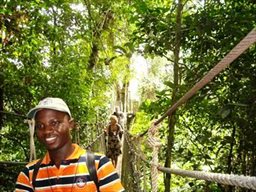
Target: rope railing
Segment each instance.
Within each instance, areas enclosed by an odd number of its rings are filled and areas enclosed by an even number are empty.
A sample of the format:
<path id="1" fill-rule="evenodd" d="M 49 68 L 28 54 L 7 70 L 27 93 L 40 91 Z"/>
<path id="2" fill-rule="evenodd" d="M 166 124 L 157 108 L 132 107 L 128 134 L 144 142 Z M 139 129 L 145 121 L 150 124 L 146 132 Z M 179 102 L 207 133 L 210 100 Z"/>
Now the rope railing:
<path id="1" fill-rule="evenodd" d="M 28 118 L 24 115 L 23 115 L 16 113 L 4 111 L 0 110 L 0 113 L 7 115 L 11 115 L 23 118 L 25 118 L 23 119 Z"/>
<path id="2" fill-rule="evenodd" d="M 171 115 L 176 109 L 187 101 L 199 90 L 207 84 L 217 75 L 227 67 L 246 50 L 252 45 L 256 42 L 256 28 L 255 28 L 250 32 L 216 65 L 197 83 L 182 97 L 176 102 L 157 120 L 153 123 L 155 126 L 162 122 L 166 117 Z M 250 189 L 256 189 L 256 177 L 241 176 L 235 175 L 229 175 L 214 173 L 206 173 L 198 171 L 191 171 L 172 169 L 162 167 L 156 164 L 157 160 L 158 160 L 155 153 L 157 148 L 154 146 L 155 138 L 148 138 L 152 141 L 150 145 L 153 149 L 153 155 L 151 165 L 154 171 L 156 167 L 161 171 L 167 171 L 167 173 L 171 173 L 184 176 L 188 176 L 199 179 L 203 179 L 209 181 L 214 181 L 222 184 L 231 185 L 242 187 Z M 152 131 L 152 126 L 143 133 L 138 136 L 143 137 L 149 130 Z M 157 189 L 157 183 L 155 180 L 152 187 L 155 192 Z M 155 178 L 156 173 L 154 172 L 151 176 Z M 152 136 L 152 133 L 149 133 L 149 137 Z"/>
<path id="3" fill-rule="evenodd" d="M 26 123 L 28 123 L 29 127 L 30 137 L 30 157 L 29 161 L 35 160 L 36 158 L 36 152 L 34 139 L 35 127 L 35 120 L 33 119 L 27 119 L 23 121 Z"/>
<path id="4" fill-rule="evenodd" d="M 203 180 L 215 182 L 222 184 L 227 185 L 235 186 L 244 188 L 256 190 L 256 177 L 245 176 L 241 175 L 232 175 L 226 174 L 214 173 L 199 171 L 193 171 L 177 169 L 172 169 L 160 166 L 158 166 L 158 170 L 162 172 L 169 173 L 177 175 L 189 177 L 198 179 Z"/>
<path id="5" fill-rule="evenodd" d="M 28 162 L 24 162 L 12 161 L 0 161 L 0 165 L 24 165 L 28 164 Z"/>
<path id="6" fill-rule="evenodd" d="M 151 191 L 153 192 L 157 192 L 158 190 L 158 180 L 157 182 L 158 174 L 158 167 L 156 166 L 154 166 L 158 164 L 158 155 L 159 149 L 161 145 L 161 142 L 158 137 L 158 128 L 153 122 L 149 130 L 148 135 L 148 142 L 150 146 L 153 150 L 152 154 L 151 167 L 151 173 L 152 183 L 152 187 Z"/>
<path id="7" fill-rule="evenodd" d="M 96 141 L 100 139 L 104 134 L 104 130 L 102 133 L 98 135 L 95 139 L 86 146 L 83 146 L 87 149 L 90 149 L 95 142 L 96 144 Z"/>
<path id="8" fill-rule="evenodd" d="M 135 155 L 145 162 L 148 166 L 149 165 L 152 164 L 147 160 L 145 156 L 140 155 L 137 149 L 135 149 L 135 148 L 132 144 L 132 142 L 130 138 L 128 137 L 132 135 L 127 131 L 124 129 L 124 137 L 128 146 L 129 150 L 129 152 L 133 153 Z"/>
<path id="9" fill-rule="evenodd" d="M 198 82 L 182 97 L 169 108 L 156 122 L 155 120 L 155 125 L 157 125 L 161 122 L 168 116 L 169 116 L 180 106 L 189 100 L 196 92 L 202 88 L 207 84 L 216 76 L 227 67 L 247 49 L 256 42 L 256 28 L 255 28 L 247 34 L 228 54 L 211 69 L 202 79 Z M 148 130 L 147 130 L 143 133 L 139 135 L 141 136 L 145 135 Z"/>
<path id="10" fill-rule="evenodd" d="M 197 83 L 182 97 L 165 112 L 155 123 L 155 125 L 159 124 L 164 118 L 171 115 L 177 108 L 183 104 L 189 99 L 199 90 L 207 84 L 217 75 L 227 67 L 247 49 L 256 42 L 256 28 L 255 28 L 247 34 L 227 55 L 209 71 L 201 80 Z"/>
<path id="11" fill-rule="evenodd" d="M 133 146 L 127 136 L 126 137 L 128 146 L 131 152 L 145 162 L 146 164 L 151 166 L 152 172 L 151 170 L 152 184 L 152 191 L 157 191 L 157 174 L 155 171 L 156 167 L 161 172 L 173 174 L 185 177 L 189 177 L 202 180 L 213 182 L 218 182 L 216 183 L 227 185 L 256 190 L 256 177 L 252 176 L 247 176 L 231 174 L 211 173 L 212 172 L 197 171 L 177 169 L 173 169 L 161 166 L 158 162 L 158 157 L 156 157 L 156 152 L 159 148 L 161 144 L 159 140 L 156 138 L 157 134 L 157 126 L 156 128 L 153 122 L 150 128 L 149 127 L 148 138 L 148 142 L 149 144 L 153 149 L 151 162 L 148 161 L 146 157 L 141 156 Z M 129 131 L 128 133 L 127 131 L 126 135 L 130 135 Z"/>
<path id="12" fill-rule="evenodd" d="M 131 155 L 127 161 L 129 161 L 130 165 L 132 169 L 132 172 L 130 173 L 133 177 L 134 181 L 133 186 L 133 190 L 136 186 L 138 188 L 134 191 L 144 191 L 140 189 L 139 189 L 137 184 L 140 183 L 141 183 L 141 177 L 146 177 L 145 173 L 142 173 L 140 169 L 139 171 L 138 168 L 136 165 L 135 161 L 139 159 L 143 161 L 144 162 L 140 162 L 138 166 L 144 166 L 146 163 L 149 168 L 150 164 L 149 162 L 146 158 L 140 151 L 140 150 L 136 148 L 139 146 L 137 140 L 134 145 L 134 142 L 132 138 L 132 136 L 124 127 L 124 139 L 126 142 L 128 149 L 127 153 Z M 135 140 L 137 139 L 136 137 Z"/>
<path id="13" fill-rule="evenodd" d="M 216 182 L 221 184 L 235 186 L 250 189 L 256 190 L 256 177 L 246 176 L 241 175 L 214 173 L 199 171 L 193 171 L 178 169 L 173 169 L 161 166 L 161 165 L 155 163 L 159 162 L 154 159 L 158 158 L 154 156 L 158 155 L 154 152 L 156 147 L 158 151 L 158 149 L 160 145 L 159 140 L 158 142 L 153 134 L 153 136 L 154 137 L 148 140 L 151 140 L 150 145 L 153 149 L 152 160 L 150 164 L 153 169 L 153 171 L 156 167 L 159 171 L 161 171 L 165 173 L 169 173 L 177 175 L 184 176 L 207 181 Z M 153 181 L 153 186 L 152 184 L 153 191 L 157 191 L 157 181 Z M 157 180 L 157 174 L 155 171 L 152 174 L 153 179 Z M 148 130 L 150 130 L 151 133 L 152 127 Z"/>

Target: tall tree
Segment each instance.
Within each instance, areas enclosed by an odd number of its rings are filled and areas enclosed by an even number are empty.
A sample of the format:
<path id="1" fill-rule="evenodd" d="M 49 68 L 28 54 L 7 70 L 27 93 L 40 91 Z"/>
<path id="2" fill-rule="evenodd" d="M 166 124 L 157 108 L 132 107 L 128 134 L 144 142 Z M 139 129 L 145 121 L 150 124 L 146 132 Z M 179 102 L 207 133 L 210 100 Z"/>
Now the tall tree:
<path id="1" fill-rule="evenodd" d="M 183 5 L 182 0 L 178 0 L 177 4 L 176 17 L 176 28 L 175 33 L 174 54 L 174 63 L 173 67 L 174 75 L 174 80 L 173 85 L 172 96 L 171 100 L 173 104 L 177 101 L 177 94 L 179 91 L 178 86 L 179 88 L 179 78 L 180 80 L 179 73 L 179 62 L 180 58 L 181 38 L 182 15 Z M 172 156 L 172 152 L 174 144 L 174 140 L 175 128 L 176 121 L 175 112 L 173 112 L 168 118 L 168 127 L 169 129 L 167 139 L 167 145 L 166 154 L 165 167 L 171 167 Z M 170 191 L 170 183 L 171 175 L 167 173 L 166 172 L 164 181 L 165 185 L 165 191 L 168 192 Z"/>

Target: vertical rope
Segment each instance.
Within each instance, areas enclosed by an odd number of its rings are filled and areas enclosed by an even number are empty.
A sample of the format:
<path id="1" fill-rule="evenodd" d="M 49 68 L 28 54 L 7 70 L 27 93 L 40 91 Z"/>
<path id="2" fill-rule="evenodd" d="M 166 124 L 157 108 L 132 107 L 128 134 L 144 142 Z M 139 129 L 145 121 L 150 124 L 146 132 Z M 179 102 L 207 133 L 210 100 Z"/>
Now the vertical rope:
<path id="1" fill-rule="evenodd" d="M 35 147 L 34 138 L 35 124 L 35 120 L 33 119 L 29 120 L 25 120 L 25 123 L 28 123 L 30 132 L 30 157 L 29 161 L 35 160 L 36 158 L 36 154 Z"/>
<path id="2" fill-rule="evenodd" d="M 153 148 L 153 151 L 151 165 L 151 178 L 152 192 L 157 192 L 158 190 L 158 156 L 158 152 L 161 145 L 161 143 L 159 139 L 157 138 L 158 134 L 158 127 L 153 123 L 152 123 L 148 133 L 148 141 L 149 145 Z"/>

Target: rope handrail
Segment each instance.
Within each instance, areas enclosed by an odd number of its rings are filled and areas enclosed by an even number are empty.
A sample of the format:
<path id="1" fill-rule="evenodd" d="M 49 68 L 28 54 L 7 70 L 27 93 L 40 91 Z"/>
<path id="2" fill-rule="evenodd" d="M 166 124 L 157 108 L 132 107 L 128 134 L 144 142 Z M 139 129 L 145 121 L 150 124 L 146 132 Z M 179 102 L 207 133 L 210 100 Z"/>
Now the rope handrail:
<path id="1" fill-rule="evenodd" d="M 162 172 L 175 174 L 176 175 L 184 176 L 198 179 L 203 180 L 211 181 L 226 185 L 228 185 L 240 187 L 256 190 L 256 177 L 247 176 L 239 175 L 214 173 L 209 172 L 197 171 L 193 171 L 178 169 L 172 169 L 160 166 L 158 166 L 158 170 Z"/>
<path id="2" fill-rule="evenodd" d="M 169 116 L 180 106 L 190 99 L 194 94 L 208 83 L 217 75 L 227 67 L 247 49 L 256 42 L 256 28 L 255 28 L 249 32 L 229 53 L 211 69 L 209 72 L 186 93 L 165 112 L 156 122 L 155 120 L 155 125 L 158 125 L 165 117 Z M 142 136 L 146 134 L 148 130 L 147 130 L 143 133 L 139 135 Z"/>
<path id="3" fill-rule="evenodd" d="M 147 164 L 149 165 L 152 163 L 148 162 L 148 160 L 146 158 L 140 155 L 139 156 L 138 150 L 134 148 L 131 144 L 132 143 L 130 139 L 128 138 L 131 136 L 132 136 L 129 132 L 124 129 L 124 137 L 126 141 L 130 151 L 131 152 L 136 155 Z"/>
<path id="4" fill-rule="evenodd" d="M 4 114 L 9 115 L 17 116 L 25 119 L 26 118 L 28 118 L 24 115 L 12 112 L 4 111 L 0 110 L 0 113 Z"/>
<path id="5" fill-rule="evenodd" d="M 82 145 L 86 148 L 85 149 L 91 148 L 94 143 L 100 138 L 102 137 L 103 134 L 104 136 L 104 131 L 96 137 L 93 141 L 86 146 Z"/>
<path id="6" fill-rule="evenodd" d="M 29 126 L 30 138 L 30 157 L 29 161 L 35 160 L 36 158 L 36 152 L 34 139 L 35 129 L 35 119 L 25 119 L 24 121 L 26 124 L 27 122 Z"/>
<path id="7" fill-rule="evenodd" d="M 158 154 L 161 144 L 161 142 L 159 138 L 158 137 L 158 126 L 155 125 L 153 121 L 152 123 L 148 133 L 148 138 L 147 140 L 150 147 L 152 147 L 153 152 L 152 153 L 152 157 L 151 164 L 152 162 L 151 169 L 151 176 L 152 180 L 151 183 L 152 187 L 151 191 L 153 192 L 157 192 L 158 190 L 158 180 L 157 182 L 158 173 L 157 166 L 153 166 L 157 164 L 158 164 L 159 159 L 158 158 Z"/>
<path id="8" fill-rule="evenodd" d="M 25 165 L 29 163 L 30 162 L 25 162 L 11 161 L 0 161 L 0 165 Z"/>
<path id="9" fill-rule="evenodd" d="M 130 142 L 126 137 L 128 146 L 129 146 L 131 152 L 142 160 L 147 164 L 145 165 L 150 165 L 156 167 L 159 171 L 167 173 L 169 173 L 181 176 L 189 177 L 197 179 L 203 180 L 220 183 L 221 184 L 235 186 L 250 189 L 256 190 L 256 177 L 254 176 L 245 176 L 241 175 L 229 174 L 214 173 L 201 171 L 191 170 L 173 169 L 161 166 L 160 164 L 156 164 L 154 161 L 148 162 L 150 161 L 146 158 L 138 154 L 136 149 L 133 148 Z M 127 130 L 125 135 L 130 135 L 128 131 L 127 133 Z M 152 128 L 151 126 L 149 130 L 153 129 Z"/>
<path id="10" fill-rule="evenodd" d="M 131 149 L 131 151 L 148 165 L 155 166 L 158 170 L 162 172 L 174 174 L 176 175 L 189 177 L 197 179 L 203 180 L 220 183 L 221 184 L 235 186 L 250 189 L 256 190 L 256 177 L 247 176 L 231 174 L 232 175 L 227 174 L 215 173 L 199 171 L 195 171 L 178 169 L 173 169 L 161 166 L 160 164 L 154 164 L 154 162 L 149 162 L 146 158 L 141 156 L 133 149 Z M 131 145 L 128 146 L 131 147 Z"/>
<path id="11" fill-rule="evenodd" d="M 167 112 L 163 114 L 161 118 L 158 119 L 155 123 L 155 125 L 159 124 L 164 118 L 172 114 L 179 106 L 183 104 L 194 95 L 194 94 L 208 83 L 217 75 L 227 67 L 247 49 L 256 42 L 256 28 L 255 28 L 247 34 L 227 55 L 209 71 L 201 80 L 197 83 L 182 97 L 171 107 L 167 110 Z"/>

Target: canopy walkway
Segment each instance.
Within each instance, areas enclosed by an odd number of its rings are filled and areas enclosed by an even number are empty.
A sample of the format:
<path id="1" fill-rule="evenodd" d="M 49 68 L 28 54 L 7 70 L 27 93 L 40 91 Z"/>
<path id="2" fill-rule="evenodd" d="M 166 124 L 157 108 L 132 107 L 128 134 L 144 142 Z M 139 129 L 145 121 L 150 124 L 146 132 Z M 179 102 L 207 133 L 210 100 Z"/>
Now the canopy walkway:
<path id="1" fill-rule="evenodd" d="M 188 101 L 199 90 L 212 80 L 217 75 L 227 67 L 248 48 L 256 42 L 256 29 L 254 29 L 243 39 L 214 67 L 197 83 L 182 97 L 167 110 L 162 116 L 162 117 L 152 122 L 151 127 L 147 129 L 144 133 L 134 136 L 129 133 L 130 124 L 126 124 L 124 127 L 123 148 L 123 154 L 119 156 L 119 159 L 117 167 L 118 172 L 122 179 L 127 177 L 128 173 L 133 175 L 133 181 L 123 180 L 124 185 L 127 186 L 132 185 L 135 191 L 142 191 L 140 183 L 145 181 L 141 180 L 144 176 L 141 167 L 135 167 L 139 164 L 133 162 L 142 162 L 142 168 L 147 170 L 149 166 L 151 170 L 151 192 L 158 192 L 158 177 L 159 171 L 166 173 L 170 173 L 184 177 L 189 177 L 212 182 L 216 182 L 220 184 L 234 186 L 254 190 L 256 190 L 256 177 L 247 176 L 231 174 L 213 173 L 195 170 L 191 170 L 175 169 L 168 167 L 161 166 L 158 160 L 159 150 L 161 146 L 161 143 L 158 137 L 158 129 L 159 125 L 167 116 L 171 116 L 177 108 Z M 147 135 L 148 144 L 152 149 L 152 156 L 151 160 L 147 159 L 139 146 L 142 139 L 140 139 Z M 104 136 L 103 132 L 99 132 L 94 138 L 86 147 L 94 147 L 96 142 L 101 151 L 104 151 Z M 33 140 L 31 136 L 31 143 L 30 147 L 31 151 L 31 157 L 35 157 L 34 150 Z M 30 130 L 33 131 L 32 124 L 30 124 Z M 1 164 L 6 164 L 11 162 L 1 162 Z M 130 119 L 134 117 L 126 117 Z M 103 130 L 102 128 L 98 130 Z M 31 135 L 33 135 L 32 131 Z"/>
<path id="2" fill-rule="evenodd" d="M 128 161 L 127 157 L 127 153 L 135 155 L 130 159 L 139 161 L 141 160 L 145 162 L 146 164 L 151 166 L 151 182 L 152 192 L 158 192 L 158 182 L 157 184 L 158 171 L 174 174 L 184 177 L 189 177 L 202 180 L 219 183 L 219 184 L 235 186 L 249 189 L 256 190 L 256 177 L 245 176 L 241 175 L 214 173 L 192 170 L 173 169 L 166 167 L 161 166 L 158 162 L 158 155 L 161 144 L 157 134 L 158 130 L 157 125 L 159 125 L 167 116 L 171 116 L 174 111 L 180 106 L 188 101 L 199 90 L 212 80 L 212 79 L 227 67 L 238 57 L 247 49 L 256 42 L 256 29 L 254 29 L 242 40 L 214 67 L 197 83 L 182 97 L 175 103 L 166 111 L 161 118 L 152 122 L 152 126 L 145 132 L 137 136 L 130 135 L 126 125 L 124 137 L 125 138 L 124 143 L 123 149 L 127 148 L 126 149 L 126 157 L 123 156 L 123 161 Z M 152 148 L 152 158 L 150 162 L 145 158 L 142 152 L 138 147 L 139 142 L 139 138 L 144 136 L 148 132 L 148 143 Z M 117 167 L 121 176 L 126 175 L 122 173 L 128 171 L 124 169 L 120 170 L 121 166 L 121 162 Z M 133 172 L 134 177 L 139 177 L 140 177 L 140 173 Z M 135 185 L 136 191 L 141 191 L 139 186 Z M 137 178 L 137 182 L 134 183 L 137 184 L 141 181 Z M 134 167 L 132 167 L 133 171 L 137 169 Z M 132 162 L 131 166 L 135 166 Z M 127 180 L 123 181 L 126 182 Z"/>

